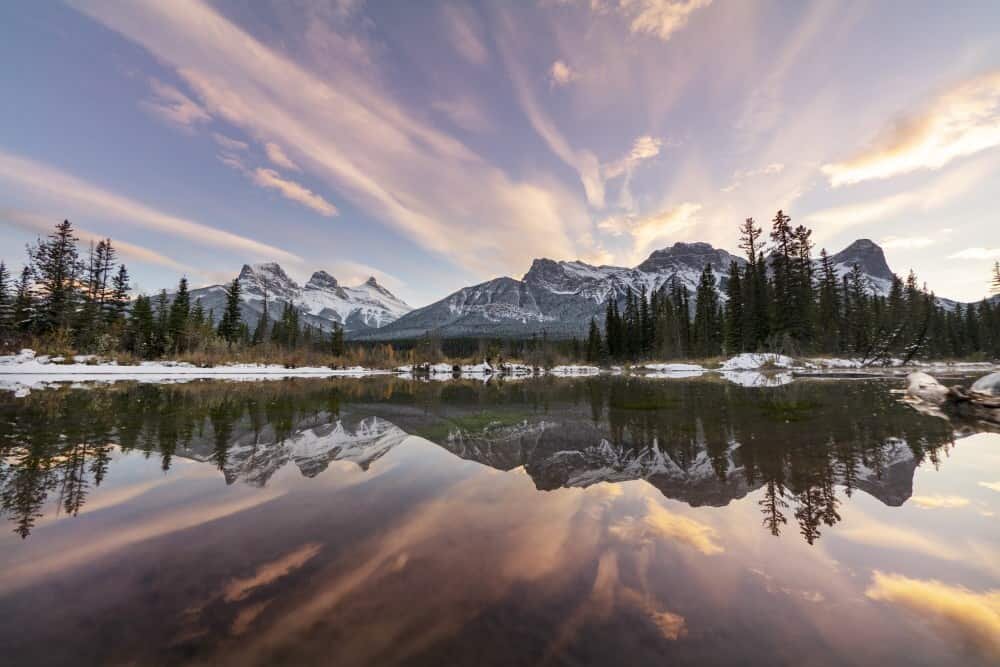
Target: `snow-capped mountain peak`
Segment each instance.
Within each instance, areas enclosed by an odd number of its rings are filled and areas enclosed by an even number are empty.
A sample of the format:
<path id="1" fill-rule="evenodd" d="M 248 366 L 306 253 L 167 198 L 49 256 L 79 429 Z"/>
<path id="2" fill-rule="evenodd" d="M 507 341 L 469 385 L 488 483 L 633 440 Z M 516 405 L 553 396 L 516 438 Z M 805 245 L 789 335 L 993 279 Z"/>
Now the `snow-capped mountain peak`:
<path id="1" fill-rule="evenodd" d="M 305 289 L 321 289 L 334 290 L 338 288 L 339 284 L 336 278 L 325 271 L 321 270 L 313 273 L 309 280 L 306 284 Z"/>
<path id="2" fill-rule="evenodd" d="M 269 262 L 242 266 L 239 276 L 242 289 L 241 315 L 251 328 L 255 326 L 264 310 L 265 294 L 270 320 L 274 320 L 280 317 L 287 302 L 298 308 L 302 320 L 323 330 L 331 330 L 335 323 L 343 327 L 346 333 L 355 333 L 385 326 L 411 310 L 410 306 L 379 284 L 374 277 L 355 287 L 342 285 L 333 275 L 323 270 L 314 272 L 304 286 L 300 286 L 278 263 Z M 192 300 L 201 299 L 204 310 L 214 312 L 217 317 L 224 310 L 225 290 L 220 286 L 211 286 L 191 291 Z"/>

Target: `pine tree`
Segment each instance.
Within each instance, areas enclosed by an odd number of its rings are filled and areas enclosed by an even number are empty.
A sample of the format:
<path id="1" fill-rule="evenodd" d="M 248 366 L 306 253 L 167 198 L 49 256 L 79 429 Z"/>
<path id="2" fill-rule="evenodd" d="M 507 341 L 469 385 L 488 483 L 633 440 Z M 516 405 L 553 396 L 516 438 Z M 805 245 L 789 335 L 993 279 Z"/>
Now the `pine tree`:
<path id="1" fill-rule="evenodd" d="M 165 289 L 162 289 L 158 295 L 155 304 L 155 325 L 153 339 L 153 353 L 157 356 L 163 356 L 171 346 L 172 340 L 170 336 L 170 304 L 168 295 Z"/>
<path id="2" fill-rule="evenodd" d="M 345 351 L 344 334 L 343 327 L 338 323 L 334 322 L 331 334 L 331 354 L 338 357 L 344 355 Z"/>
<path id="3" fill-rule="evenodd" d="M 588 362 L 595 364 L 600 363 L 602 358 L 602 345 L 600 332 L 595 318 L 592 318 L 589 326 L 586 357 Z"/>
<path id="4" fill-rule="evenodd" d="M 738 353 L 744 349 L 744 338 L 743 334 L 744 318 L 743 300 L 744 296 L 743 287 L 739 265 L 733 260 L 730 265 L 730 274 L 727 286 L 727 300 L 725 326 L 725 344 L 726 352 L 730 354 Z"/>
<path id="5" fill-rule="evenodd" d="M 142 358 L 148 358 L 154 356 L 155 321 L 151 302 L 148 296 L 139 295 L 133 304 L 126 329 L 126 349 Z"/>
<path id="6" fill-rule="evenodd" d="M 170 307 L 168 329 L 171 347 L 176 354 L 186 351 L 187 345 L 188 324 L 191 310 L 187 277 L 182 277 L 179 282 L 177 291 Z"/>
<path id="7" fill-rule="evenodd" d="M 233 279 L 230 285 L 226 291 L 226 304 L 218 329 L 219 336 L 230 344 L 237 342 L 240 336 L 241 324 L 240 302 L 241 288 L 238 277 Z"/>
<path id="8" fill-rule="evenodd" d="M 124 315 L 129 303 L 130 279 L 126 266 L 123 264 L 119 266 L 118 271 L 112 279 L 112 287 L 110 300 L 106 305 L 106 316 L 109 322 L 115 322 L 121 320 Z"/>
<path id="9" fill-rule="evenodd" d="M 865 358 L 869 354 L 871 344 L 870 329 L 871 322 L 870 311 L 868 282 L 859 265 L 854 263 L 850 273 L 844 278 L 847 289 L 846 301 L 849 305 L 847 324 L 849 332 L 848 339 L 851 350 Z"/>
<path id="10" fill-rule="evenodd" d="M 696 294 L 696 301 L 694 327 L 694 335 L 695 351 L 698 356 L 705 357 L 718 355 L 721 351 L 721 324 L 719 318 L 719 304 L 715 277 L 710 264 L 706 264 L 701 276 Z"/>
<path id="11" fill-rule="evenodd" d="M 66 220 L 55 227 L 55 231 L 44 240 L 39 240 L 29 252 L 33 273 L 36 279 L 35 285 L 38 293 L 38 324 L 41 331 L 46 332 L 67 328 L 71 325 L 77 304 L 77 285 L 81 269 L 75 234 L 71 223 Z"/>
<path id="12" fill-rule="evenodd" d="M 792 333 L 802 346 L 812 346 L 814 333 L 815 302 L 816 298 L 813 273 L 811 230 L 799 224 L 792 232 L 794 254 L 791 273 L 792 285 Z"/>
<path id="13" fill-rule="evenodd" d="M 251 342 L 255 345 L 262 343 L 267 338 L 268 332 L 270 315 L 269 310 L 269 280 L 262 278 L 261 283 L 263 298 L 262 312 L 255 327 Z"/>
<path id="14" fill-rule="evenodd" d="M 841 309 L 841 301 L 838 281 L 832 260 L 824 247 L 820 253 L 818 308 L 817 318 L 820 332 L 819 338 L 821 349 L 825 352 L 835 353 L 839 351 L 840 344 L 839 325 L 842 316 Z"/>
<path id="15" fill-rule="evenodd" d="M 0 344 L 11 334 L 13 327 L 13 296 L 11 292 L 11 277 L 4 261 L 0 260 Z"/>
<path id="16" fill-rule="evenodd" d="M 778 335 L 793 334 L 796 326 L 795 301 L 795 283 L 793 273 L 793 260 L 795 253 L 794 235 L 790 225 L 790 217 L 779 210 L 772 221 L 770 236 L 772 243 L 771 262 L 773 293 L 773 333 Z"/>
<path id="17" fill-rule="evenodd" d="M 16 288 L 13 309 L 13 325 L 16 332 L 23 334 L 28 333 L 36 329 L 36 301 L 33 293 L 32 272 L 30 266 L 24 266 Z"/>
<path id="18" fill-rule="evenodd" d="M 607 344 L 606 344 L 608 356 L 613 359 L 618 359 L 621 355 L 623 351 L 621 347 L 619 314 L 616 300 L 613 296 L 607 303 L 605 322 L 605 333 Z"/>
<path id="19" fill-rule="evenodd" d="M 1000 260 L 994 263 L 991 289 L 992 293 L 996 294 L 1000 294 Z"/>

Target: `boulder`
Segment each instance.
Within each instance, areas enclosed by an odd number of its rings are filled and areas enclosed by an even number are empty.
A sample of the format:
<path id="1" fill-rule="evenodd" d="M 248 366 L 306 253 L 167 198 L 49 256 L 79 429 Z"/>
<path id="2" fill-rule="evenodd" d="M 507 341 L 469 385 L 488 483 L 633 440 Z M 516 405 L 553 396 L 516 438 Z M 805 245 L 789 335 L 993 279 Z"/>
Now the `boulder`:
<path id="1" fill-rule="evenodd" d="M 1000 372 L 995 372 L 978 379 L 971 387 L 971 391 L 992 396 L 1000 396 Z"/>
<path id="2" fill-rule="evenodd" d="M 939 405 L 945 402 L 948 396 L 948 389 L 934 378 L 928 374 L 923 372 L 913 372 L 906 376 L 907 384 L 906 393 L 912 397 L 933 404 Z"/>

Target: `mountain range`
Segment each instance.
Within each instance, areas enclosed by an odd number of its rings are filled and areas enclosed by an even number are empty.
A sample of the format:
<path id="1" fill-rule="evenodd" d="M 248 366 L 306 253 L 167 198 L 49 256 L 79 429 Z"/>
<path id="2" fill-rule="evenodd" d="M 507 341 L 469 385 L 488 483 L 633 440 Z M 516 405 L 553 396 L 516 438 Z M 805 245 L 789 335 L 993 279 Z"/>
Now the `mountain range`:
<path id="1" fill-rule="evenodd" d="M 302 287 L 275 262 L 243 266 L 239 276 L 242 291 L 241 316 L 253 328 L 264 311 L 265 292 L 267 296 L 267 310 L 272 321 L 280 318 L 285 303 L 291 302 L 299 309 L 300 320 L 328 332 L 335 323 L 344 328 L 345 334 L 354 335 L 385 326 L 411 310 L 410 306 L 379 284 L 374 276 L 358 286 L 341 285 L 336 278 L 325 271 L 316 271 Z M 224 311 L 228 286 L 214 285 L 190 291 L 192 302 L 199 298 L 205 311 L 213 310 L 216 318 Z"/>
<path id="2" fill-rule="evenodd" d="M 601 320 L 611 297 L 621 302 L 629 291 L 654 291 L 674 280 L 694 294 L 705 265 L 710 263 L 716 276 L 716 285 L 723 302 L 732 262 L 744 269 L 747 260 L 704 242 L 680 243 L 655 251 L 635 268 L 588 264 L 579 260 L 560 261 L 544 258 L 536 259 L 522 278 L 500 277 L 461 289 L 429 305 L 414 309 L 378 283 L 373 276 L 357 287 L 343 286 L 328 272 L 316 271 L 302 287 L 276 263 L 244 265 L 239 275 L 243 290 L 241 309 L 243 318 L 253 328 L 264 309 L 264 295 L 267 291 L 269 317 L 278 319 L 286 301 L 298 306 L 303 321 L 328 332 L 337 323 L 351 339 L 381 341 L 418 338 L 430 332 L 444 338 L 475 337 L 520 337 L 545 334 L 555 338 L 584 337 L 592 317 Z M 858 239 L 830 258 L 839 277 L 848 273 L 856 263 L 861 269 L 875 294 L 887 295 L 894 277 L 881 247 L 869 239 Z M 226 286 L 216 285 L 192 290 L 192 300 L 201 299 L 203 307 L 221 313 L 225 302 Z M 938 299 L 945 308 L 954 309 L 956 301 Z"/>
<path id="3" fill-rule="evenodd" d="M 674 280 L 694 294 L 704 267 L 711 264 L 716 277 L 716 285 L 723 302 L 732 262 L 744 269 L 747 260 L 703 242 L 680 243 L 655 251 L 635 268 L 611 266 L 595 266 L 579 261 L 558 261 L 537 258 L 521 280 L 503 277 L 461 289 L 439 301 L 410 312 L 384 327 L 364 332 L 359 338 L 382 340 L 414 338 L 431 331 L 445 338 L 486 336 L 517 337 L 544 333 L 553 337 L 585 337 L 591 318 L 602 319 L 609 299 L 614 298 L 621 303 L 629 291 L 653 291 Z M 856 262 L 868 278 L 874 293 L 888 294 L 893 274 L 880 247 L 868 239 L 859 239 L 832 257 L 838 276 L 846 274 Z"/>

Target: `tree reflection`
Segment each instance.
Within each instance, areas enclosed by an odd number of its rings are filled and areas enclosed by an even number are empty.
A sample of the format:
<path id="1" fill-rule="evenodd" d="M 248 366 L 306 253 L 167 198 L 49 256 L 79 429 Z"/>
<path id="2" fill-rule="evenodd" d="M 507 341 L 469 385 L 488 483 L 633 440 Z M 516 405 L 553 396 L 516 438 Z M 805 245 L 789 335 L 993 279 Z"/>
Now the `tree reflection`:
<path id="1" fill-rule="evenodd" d="M 778 537 L 793 517 L 803 538 L 811 545 L 840 520 L 840 503 L 861 489 L 889 505 L 900 505 L 911 495 L 913 471 L 925 459 L 937 465 L 940 450 L 952 443 L 952 425 L 912 411 L 895 401 L 884 382 L 797 382 L 780 388 L 746 389 L 715 379 L 676 381 L 599 377 L 573 380 L 542 379 L 503 383 L 425 383 L 388 378 L 361 381 L 296 379 L 259 383 L 198 382 L 180 385 L 124 384 L 87 390 L 62 388 L 36 392 L 25 398 L 0 397 L 0 508 L 22 538 L 30 533 L 50 501 L 58 511 L 76 515 L 107 474 L 116 448 L 157 458 L 166 472 L 178 456 L 210 463 L 222 471 L 226 481 L 263 485 L 280 466 L 293 462 L 308 477 L 319 473 L 336 457 L 348 455 L 335 440 L 344 437 L 343 419 L 357 428 L 373 429 L 362 419 L 382 419 L 369 441 L 352 435 L 357 446 L 395 446 L 377 439 L 387 423 L 403 432 L 421 435 L 459 456 L 504 470 L 523 466 L 540 490 L 645 478 L 667 496 L 695 506 L 720 506 L 758 490 L 763 528 Z M 327 446 L 303 454 L 290 451 L 285 442 L 307 432 Z M 349 454 L 362 468 L 385 452 Z"/>

